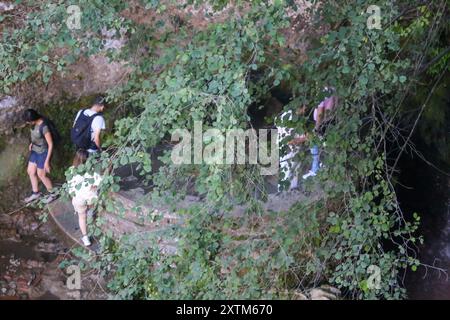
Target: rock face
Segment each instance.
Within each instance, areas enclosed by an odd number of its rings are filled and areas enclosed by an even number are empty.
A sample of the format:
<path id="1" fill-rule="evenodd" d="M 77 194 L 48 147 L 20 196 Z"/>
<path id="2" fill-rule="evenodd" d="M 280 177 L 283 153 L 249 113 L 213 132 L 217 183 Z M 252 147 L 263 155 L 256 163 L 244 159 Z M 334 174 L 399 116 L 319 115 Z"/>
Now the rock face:
<path id="1" fill-rule="evenodd" d="M 105 56 L 99 55 L 83 59 L 73 65 L 71 65 L 65 73 L 53 78 L 46 88 L 30 86 L 26 90 L 22 89 L 19 97 L 9 96 L 0 97 L 0 135 L 12 134 L 14 128 L 20 127 L 24 125 L 21 116 L 23 111 L 28 108 L 32 108 L 37 109 L 39 106 L 65 99 L 71 100 L 106 92 L 107 90 L 122 84 L 130 70 L 124 62 L 109 62 Z M 112 41 L 110 45 L 118 45 Z"/>
<path id="2" fill-rule="evenodd" d="M 12 129 L 16 126 L 20 124 L 20 118 L 21 114 L 25 108 L 23 104 L 19 103 L 19 99 L 15 97 L 11 96 L 0 97 L 0 136 L 8 133 L 12 133 Z"/>
<path id="3" fill-rule="evenodd" d="M 42 95 L 42 101 L 45 103 L 67 97 L 72 98 L 79 98 L 105 92 L 113 87 L 120 86 L 123 82 L 130 69 L 126 67 L 125 62 L 109 62 L 105 56 L 101 55 L 96 55 L 82 60 L 75 64 L 69 67 L 68 71 L 53 80 L 46 91 Z M 115 45 L 113 42 L 109 45 Z"/>
<path id="4" fill-rule="evenodd" d="M 106 55 L 106 50 L 120 50 L 126 42 L 123 31 L 119 36 L 105 28 L 102 31 L 103 42 L 101 51 L 99 54 L 81 58 L 77 61 L 61 72 L 54 73 L 47 84 L 42 83 L 39 77 L 27 80 L 26 82 L 17 84 L 11 91 L 11 95 L 0 95 L 0 136 L 9 135 L 13 134 L 15 128 L 23 126 L 24 124 L 20 117 L 24 109 L 31 108 L 38 109 L 42 106 L 61 101 L 71 101 L 97 94 L 104 93 L 109 89 L 121 85 L 126 79 L 131 70 L 126 64 L 130 62 L 123 61 L 115 62 L 109 61 Z M 67 54 L 67 48 L 58 48 L 48 54 L 53 58 L 58 59 Z M 18 6 L 5 2 L 0 2 L 0 12 L 18 10 Z"/>
<path id="5" fill-rule="evenodd" d="M 101 53 L 96 55 L 81 59 L 61 72 L 53 75 L 48 84 L 43 85 L 39 79 L 34 78 L 26 83 L 22 83 L 12 90 L 13 96 L 0 96 L 0 135 L 11 133 L 13 128 L 18 125 L 16 116 L 25 108 L 32 107 L 34 108 L 64 99 L 75 99 L 104 92 L 125 82 L 128 74 L 133 71 L 130 66 L 136 65 L 136 61 L 131 60 L 118 62 L 110 62 L 103 53 L 108 50 L 120 50 L 126 44 L 127 40 L 124 29 L 117 32 L 103 28 L 101 32 L 103 39 Z M 164 21 L 164 31 L 177 32 L 181 25 L 187 26 L 193 32 L 204 29 L 210 24 L 225 21 L 231 12 L 238 16 L 249 10 L 251 5 L 245 4 L 238 8 L 230 4 L 220 11 L 213 11 L 209 4 L 193 5 L 186 5 L 182 8 L 172 3 L 166 3 L 167 10 L 160 12 L 153 9 L 146 9 L 135 1 L 130 1 L 130 8 L 123 11 L 120 15 L 139 24 L 154 26 L 158 21 Z M 302 0 L 295 0 L 298 10 L 289 10 L 285 13 L 292 21 L 291 26 L 282 31 L 286 38 L 286 47 L 296 52 L 297 62 L 301 63 L 305 58 L 304 54 L 309 44 L 306 35 L 316 38 L 323 30 L 312 30 L 309 26 L 310 18 L 306 8 L 311 7 L 310 1 Z M 15 5 L 9 2 L 0 2 L 0 12 L 17 10 L 21 5 Z M 67 54 L 67 48 L 58 48 L 48 54 L 53 58 L 58 58 Z M 158 37 L 159 32 L 157 28 L 154 35 Z M 181 0 L 178 5 L 187 2 Z"/>

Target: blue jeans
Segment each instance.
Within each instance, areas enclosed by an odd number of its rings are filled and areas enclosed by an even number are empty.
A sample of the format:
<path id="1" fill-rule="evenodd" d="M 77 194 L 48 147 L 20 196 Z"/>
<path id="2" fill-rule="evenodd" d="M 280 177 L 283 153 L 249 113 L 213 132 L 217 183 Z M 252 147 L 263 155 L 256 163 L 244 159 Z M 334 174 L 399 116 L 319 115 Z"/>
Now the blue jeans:
<path id="1" fill-rule="evenodd" d="M 320 165 L 319 158 L 319 146 L 317 145 L 313 145 L 312 149 L 311 147 L 311 152 L 313 160 L 312 163 L 311 170 L 313 173 L 317 173 L 319 169 L 319 163 Z"/>

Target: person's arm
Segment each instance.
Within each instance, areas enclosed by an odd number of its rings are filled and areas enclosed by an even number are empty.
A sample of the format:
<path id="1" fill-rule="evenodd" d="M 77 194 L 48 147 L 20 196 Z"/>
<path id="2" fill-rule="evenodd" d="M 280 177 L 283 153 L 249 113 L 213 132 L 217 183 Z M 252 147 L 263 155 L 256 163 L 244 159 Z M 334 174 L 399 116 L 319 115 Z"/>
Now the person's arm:
<path id="1" fill-rule="evenodd" d="M 47 142 L 48 148 L 47 157 L 44 166 L 44 170 L 48 173 L 50 173 L 51 168 L 50 167 L 50 162 L 53 150 L 53 141 L 52 136 L 50 132 L 47 132 L 44 136 Z"/>
<path id="2" fill-rule="evenodd" d="M 96 145 L 99 151 L 101 152 L 101 141 L 100 137 L 101 133 L 101 129 L 96 129 L 94 132 L 94 142 Z"/>
<path id="3" fill-rule="evenodd" d="M 316 131 L 319 130 L 321 124 L 322 124 L 324 113 L 324 108 L 322 104 L 317 107 L 317 111 L 315 125 L 315 129 Z"/>
<path id="4" fill-rule="evenodd" d="M 103 117 L 101 116 L 96 116 L 93 120 L 91 127 L 93 132 L 93 140 L 99 151 L 100 152 L 102 151 L 101 144 L 101 131 L 106 129 L 105 128 L 105 121 Z"/>
<path id="5" fill-rule="evenodd" d="M 307 134 L 303 134 L 301 135 L 297 137 L 296 137 L 287 143 L 290 145 L 298 145 L 304 143 L 308 138 Z"/>

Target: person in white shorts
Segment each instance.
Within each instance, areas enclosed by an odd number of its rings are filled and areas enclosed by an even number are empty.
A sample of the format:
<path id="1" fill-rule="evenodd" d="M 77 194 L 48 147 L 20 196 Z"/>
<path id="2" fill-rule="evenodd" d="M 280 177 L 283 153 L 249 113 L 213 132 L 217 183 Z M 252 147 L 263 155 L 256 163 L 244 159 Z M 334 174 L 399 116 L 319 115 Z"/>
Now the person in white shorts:
<path id="1" fill-rule="evenodd" d="M 72 198 L 72 203 L 75 211 L 78 215 L 79 221 L 79 225 L 82 235 L 82 241 L 85 246 L 90 246 L 91 244 L 87 231 L 87 217 L 88 211 L 93 205 L 98 196 L 98 188 L 103 178 L 97 173 L 92 174 L 86 173 L 83 175 L 77 174 L 73 175 L 76 167 L 86 162 L 88 155 L 87 151 L 79 149 L 77 152 L 73 162 L 73 166 L 69 170 L 69 174 L 74 176 L 68 181 L 69 191 Z"/>

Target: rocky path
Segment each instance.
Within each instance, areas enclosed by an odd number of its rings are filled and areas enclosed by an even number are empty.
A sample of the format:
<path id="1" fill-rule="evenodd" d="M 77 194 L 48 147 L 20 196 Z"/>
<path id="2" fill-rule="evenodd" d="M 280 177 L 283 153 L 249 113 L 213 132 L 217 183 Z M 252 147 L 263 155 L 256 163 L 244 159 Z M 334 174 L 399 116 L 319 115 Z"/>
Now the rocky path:
<path id="1" fill-rule="evenodd" d="M 108 297 L 102 288 L 106 285 L 92 272 L 81 273 L 81 290 L 70 290 L 67 286 L 68 273 L 59 267 L 62 261 L 74 259 L 70 253 L 71 247 L 61 240 L 55 227 L 49 222 L 42 223 L 39 218 L 40 212 L 27 209 L 11 214 L 0 214 L 0 300 L 37 299 L 103 299 Z"/>

